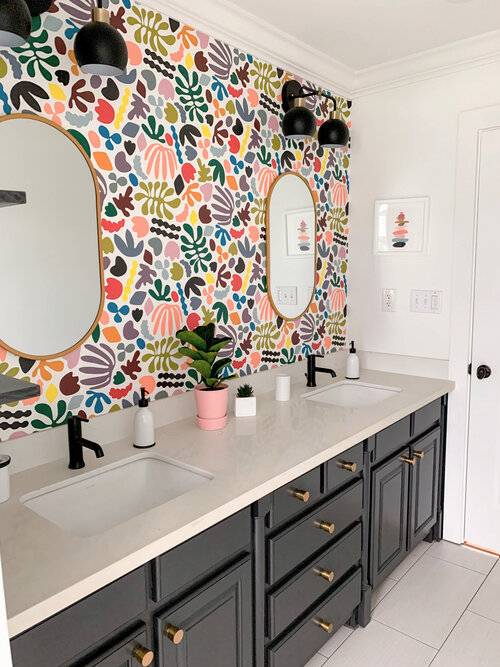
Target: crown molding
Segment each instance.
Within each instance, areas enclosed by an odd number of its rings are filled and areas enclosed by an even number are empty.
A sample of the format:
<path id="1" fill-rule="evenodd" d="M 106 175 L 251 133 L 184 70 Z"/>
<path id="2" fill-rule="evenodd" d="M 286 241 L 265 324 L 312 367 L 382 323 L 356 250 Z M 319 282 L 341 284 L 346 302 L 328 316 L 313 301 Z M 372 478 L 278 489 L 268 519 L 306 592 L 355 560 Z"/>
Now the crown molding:
<path id="1" fill-rule="evenodd" d="M 489 64 L 500 60 L 500 30 L 495 30 L 481 35 L 465 39 L 390 62 L 356 71 L 350 96 L 356 98 L 434 78 L 437 78 L 475 67 Z"/>
<path id="2" fill-rule="evenodd" d="M 354 70 L 341 63 L 236 5 L 225 0 L 207 0 L 189 3 L 179 0 L 139 0 L 138 4 L 161 12 L 190 25 L 214 37 L 301 77 L 322 86 L 335 94 L 349 98 L 354 78 Z"/>

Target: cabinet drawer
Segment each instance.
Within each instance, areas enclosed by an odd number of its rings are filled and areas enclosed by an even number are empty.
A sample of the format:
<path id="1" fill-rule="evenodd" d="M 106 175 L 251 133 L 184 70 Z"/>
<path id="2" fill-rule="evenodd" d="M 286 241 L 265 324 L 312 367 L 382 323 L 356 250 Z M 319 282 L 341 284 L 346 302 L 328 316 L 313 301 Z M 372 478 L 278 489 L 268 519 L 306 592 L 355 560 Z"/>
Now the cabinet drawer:
<path id="1" fill-rule="evenodd" d="M 289 528 L 267 540 L 268 583 L 275 583 L 282 577 L 327 544 L 339 533 L 360 518 L 362 511 L 363 492 L 361 480 L 341 493 Z"/>
<path id="2" fill-rule="evenodd" d="M 92 658 L 88 658 L 76 663 L 74 667 L 138 667 L 141 663 L 141 658 L 146 664 L 149 660 L 153 659 L 152 665 L 154 665 L 154 654 L 148 643 L 146 629 L 143 627 L 127 637 L 116 643 L 107 650 Z"/>
<path id="3" fill-rule="evenodd" d="M 382 460 L 407 444 L 410 439 L 410 414 L 408 416 L 386 428 L 375 436 L 375 441 L 374 462 L 378 462 Z"/>
<path id="4" fill-rule="evenodd" d="M 211 570 L 222 565 L 233 556 L 239 552 L 249 549 L 251 538 L 251 521 L 250 508 L 246 508 L 205 531 L 163 555 L 154 562 L 155 569 L 153 598 L 156 602 L 193 584 L 198 579 L 209 574 Z"/>
<path id="5" fill-rule="evenodd" d="M 441 416 L 441 399 L 437 399 L 414 413 L 412 437 L 417 437 L 427 431 L 440 422 Z"/>
<path id="6" fill-rule="evenodd" d="M 11 643 L 14 667 L 55 667 L 66 664 L 76 656 L 88 650 L 146 610 L 146 573 L 144 567 L 138 569 L 79 602 L 16 638 Z"/>
<path id="7" fill-rule="evenodd" d="M 321 469 L 318 467 L 277 490 L 273 494 L 273 506 L 272 521 L 273 525 L 277 525 L 282 522 L 305 510 L 320 498 L 321 494 Z"/>
<path id="8" fill-rule="evenodd" d="M 327 600 L 320 605 L 295 629 L 276 645 L 267 649 L 267 667 L 303 667 L 308 661 L 328 639 L 331 635 L 317 623 L 331 624 L 332 633 L 338 630 L 350 617 L 361 600 L 361 573 L 359 569 L 337 589 L 333 593 Z"/>
<path id="9" fill-rule="evenodd" d="M 327 487 L 328 491 L 332 491 L 358 476 L 363 471 L 363 443 L 360 443 L 338 456 L 331 460 L 327 464 Z"/>
<path id="10" fill-rule="evenodd" d="M 361 558 L 362 540 L 362 530 L 359 523 L 354 529 L 349 532 L 300 573 L 267 597 L 268 637 L 272 639 L 279 634 L 330 588 L 334 588 L 339 580 L 353 567 L 358 564 Z"/>

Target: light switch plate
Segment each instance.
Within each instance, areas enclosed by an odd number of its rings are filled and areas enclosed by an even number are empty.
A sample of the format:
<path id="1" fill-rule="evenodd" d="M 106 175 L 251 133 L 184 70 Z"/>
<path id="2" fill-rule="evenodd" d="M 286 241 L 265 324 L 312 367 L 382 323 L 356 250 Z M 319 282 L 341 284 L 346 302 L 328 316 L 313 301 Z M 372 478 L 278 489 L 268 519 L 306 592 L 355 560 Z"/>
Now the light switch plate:
<path id="1" fill-rule="evenodd" d="M 438 290 L 417 290 L 413 289 L 410 294 L 410 311 L 415 313 L 438 314 L 442 313 L 442 304 L 443 292 Z"/>
<path id="2" fill-rule="evenodd" d="M 384 288 L 382 291 L 382 312 L 396 312 L 396 289 L 392 288 Z"/>
<path id="3" fill-rule="evenodd" d="M 277 305 L 297 305 L 297 286 L 285 286 L 276 288 L 277 300 Z"/>

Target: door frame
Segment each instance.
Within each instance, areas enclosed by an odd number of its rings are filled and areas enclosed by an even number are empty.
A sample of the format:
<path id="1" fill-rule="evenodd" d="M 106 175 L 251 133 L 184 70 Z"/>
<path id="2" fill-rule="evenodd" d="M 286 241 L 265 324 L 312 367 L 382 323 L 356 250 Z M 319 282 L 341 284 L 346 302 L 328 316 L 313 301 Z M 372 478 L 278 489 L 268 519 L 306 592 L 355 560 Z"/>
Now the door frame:
<path id="1" fill-rule="evenodd" d="M 478 188 L 480 173 L 481 139 L 484 133 L 494 129 L 500 129 L 500 104 L 462 112 L 459 117 L 457 141 L 457 157 L 453 238 L 453 253 L 450 352 L 449 370 L 451 379 L 455 381 L 455 390 L 449 394 L 449 412 L 447 442 L 447 463 L 445 475 L 445 497 L 444 534 L 445 538 L 458 543 L 464 543 L 465 534 L 470 400 L 471 396 L 471 376 L 466 369 L 471 360 L 474 308 L 478 213 Z"/>

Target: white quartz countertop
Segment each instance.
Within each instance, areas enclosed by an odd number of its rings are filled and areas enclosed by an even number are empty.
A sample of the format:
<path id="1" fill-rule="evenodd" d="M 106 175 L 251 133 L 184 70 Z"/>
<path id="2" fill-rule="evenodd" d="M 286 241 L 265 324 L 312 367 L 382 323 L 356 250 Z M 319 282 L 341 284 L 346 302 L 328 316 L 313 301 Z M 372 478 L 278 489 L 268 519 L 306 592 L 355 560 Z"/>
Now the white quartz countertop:
<path id="1" fill-rule="evenodd" d="M 18 634 L 190 538 L 439 397 L 453 390 L 455 384 L 449 381 L 363 370 L 360 381 L 402 388 L 401 392 L 376 405 L 352 409 L 305 400 L 301 396 L 307 391 L 304 381 L 293 385 L 291 401 L 284 403 L 275 402 L 273 392 L 257 396 L 257 418 L 230 419 L 225 430 L 210 432 L 199 431 L 193 418 L 176 422 L 157 430 L 157 447 L 150 451 L 210 472 L 214 477 L 211 481 L 99 535 L 85 538 L 72 535 L 34 513 L 19 502 L 19 498 L 28 493 L 137 454 L 128 439 L 105 446 L 105 458 L 97 460 L 89 450 L 84 452 L 87 465 L 84 471 L 69 471 L 66 459 L 50 463 L 14 475 L 11 480 L 11 499 L 0 505 L 0 538 L 10 637 Z M 318 386 L 331 383 L 330 377 L 318 375 Z"/>

